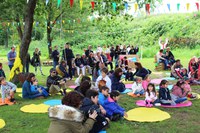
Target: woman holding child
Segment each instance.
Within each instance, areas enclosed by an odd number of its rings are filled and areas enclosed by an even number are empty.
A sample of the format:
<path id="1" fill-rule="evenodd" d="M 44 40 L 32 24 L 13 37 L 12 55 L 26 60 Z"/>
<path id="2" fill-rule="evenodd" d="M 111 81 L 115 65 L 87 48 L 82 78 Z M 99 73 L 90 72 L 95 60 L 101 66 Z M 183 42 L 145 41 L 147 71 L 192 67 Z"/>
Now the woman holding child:
<path id="1" fill-rule="evenodd" d="M 29 73 L 29 74 L 26 80 L 23 84 L 22 89 L 22 97 L 27 99 L 42 98 L 44 97 L 47 92 L 41 88 L 36 89 L 38 90 L 32 91 L 31 86 L 35 80 L 36 80 L 35 75 L 34 73 Z"/>

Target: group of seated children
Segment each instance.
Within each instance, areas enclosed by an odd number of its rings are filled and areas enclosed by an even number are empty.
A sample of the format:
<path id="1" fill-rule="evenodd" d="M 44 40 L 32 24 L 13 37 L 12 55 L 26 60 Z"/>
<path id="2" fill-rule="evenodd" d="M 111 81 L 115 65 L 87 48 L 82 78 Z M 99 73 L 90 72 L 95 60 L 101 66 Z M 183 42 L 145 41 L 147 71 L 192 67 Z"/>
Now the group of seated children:
<path id="1" fill-rule="evenodd" d="M 156 92 L 154 84 L 150 83 L 148 85 L 147 90 L 145 95 L 146 97 L 145 99 L 147 107 L 148 106 L 153 106 L 151 105 L 159 106 L 160 104 L 165 105 L 173 105 L 173 106 L 179 103 L 181 103 L 187 101 L 187 98 L 195 98 L 195 96 L 191 93 L 191 89 L 189 84 L 182 80 L 177 81 L 176 85 L 173 86 L 171 94 L 168 88 L 168 84 L 169 84 L 167 80 L 162 80 L 159 86 L 160 87 L 159 91 L 159 95 L 157 98 L 157 92 Z"/>
<path id="2" fill-rule="evenodd" d="M 200 84 L 200 58 L 193 57 L 190 61 L 188 67 L 188 69 L 184 68 L 183 67 L 180 60 L 179 59 L 175 61 L 175 62 L 171 68 L 171 77 L 175 77 L 173 78 L 184 80 L 190 82 L 188 83 L 196 84 Z"/>

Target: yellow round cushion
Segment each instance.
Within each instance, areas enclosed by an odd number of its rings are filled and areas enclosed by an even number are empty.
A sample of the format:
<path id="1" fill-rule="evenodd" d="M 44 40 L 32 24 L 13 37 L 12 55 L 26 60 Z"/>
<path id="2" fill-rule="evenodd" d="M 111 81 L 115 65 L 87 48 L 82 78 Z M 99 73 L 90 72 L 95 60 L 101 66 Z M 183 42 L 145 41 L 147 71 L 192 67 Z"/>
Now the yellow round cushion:
<path id="1" fill-rule="evenodd" d="M 22 88 L 17 88 L 16 91 L 18 93 L 22 93 Z"/>
<path id="2" fill-rule="evenodd" d="M 4 127 L 5 125 L 5 121 L 2 119 L 0 119 L 0 129 Z"/>
<path id="3" fill-rule="evenodd" d="M 27 113 L 44 113 L 48 112 L 48 109 L 50 106 L 43 104 L 37 104 L 39 105 L 33 104 L 29 104 L 31 105 L 26 105 L 20 108 L 21 111 Z"/>
<path id="4" fill-rule="evenodd" d="M 170 118 L 171 116 L 166 112 L 159 110 L 161 109 L 153 108 L 152 108 L 141 107 L 137 108 L 130 110 L 127 112 L 128 115 L 129 116 L 124 118 L 130 121 L 146 122 L 153 122 L 162 121 Z"/>

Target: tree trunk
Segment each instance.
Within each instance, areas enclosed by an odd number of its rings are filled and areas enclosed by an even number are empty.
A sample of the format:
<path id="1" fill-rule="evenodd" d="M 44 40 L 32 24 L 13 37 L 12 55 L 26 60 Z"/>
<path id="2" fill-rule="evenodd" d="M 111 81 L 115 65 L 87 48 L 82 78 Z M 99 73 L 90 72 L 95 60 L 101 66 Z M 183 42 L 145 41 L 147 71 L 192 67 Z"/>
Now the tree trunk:
<path id="1" fill-rule="evenodd" d="M 16 19 L 17 25 L 17 29 L 20 40 L 22 41 L 23 35 L 20 22 L 19 15 L 17 15 Z"/>
<path id="2" fill-rule="evenodd" d="M 29 3 L 28 1 L 27 6 L 25 12 L 25 22 L 24 31 L 21 43 L 20 50 L 20 58 L 22 62 L 23 67 L 23 73 L 25 69 L 24 68 L 25 68 L 26 58 L 29 47 L 31 41 L 31 37 L 33 24 L 34 11 L 35 9 L 37 0 L 29 0 Z"/>
<path id="3" fill-rule="evenodd" d="M 50 24 L 50 20 L 48 20 L 47 25 L 47 42 L 48 46 L 49 58 L 51 58 L 52 48 L 52 44 L 51 41 L 52 43 L 51 33 L 52 29 Z"/>
<path id="4" fill-rule="evenodd" d="M 9 37 L 8 32 L 8 28 L 7 28 L 5 33 L 5 37 L 4 42 L 6 48 L 8 48 L 8 39 Z"/>

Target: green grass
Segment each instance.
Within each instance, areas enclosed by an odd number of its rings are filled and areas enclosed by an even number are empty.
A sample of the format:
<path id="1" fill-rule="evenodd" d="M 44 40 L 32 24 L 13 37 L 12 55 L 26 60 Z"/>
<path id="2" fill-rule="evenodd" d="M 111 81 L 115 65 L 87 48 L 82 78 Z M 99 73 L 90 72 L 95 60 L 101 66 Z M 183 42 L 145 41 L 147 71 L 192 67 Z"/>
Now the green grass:
<path id="1" fill-rule="evenodd" d="M 200 131 L 200 125 L 199 127 L 200 121 L 199 117 L 200 113 L 199 111 L 200 109 L 200 100 L 194 100 L 192 106 L 187 108 L 178 108 L 180 109 L 172 108 L 173 109 L 165 108 L 158 108 L 167 112 L 171 115 L 170 119 L 160 122 L 151 123 L 147 123 L 131 122 L 126 120 L 122 120 L 117 122 L 110 122 L 110 128 L 106 130 L 110 133 L 133 133 L 131 132 L 140 133 L 174 133 L 181 132 L 186 133 L 188 132 L 195 133 Z M 37 104 L 42 103 L 47 99 L 33 100 L 25 100 L 17 96 L 18 93 L 15 95 L 17 100 L 17 104 L 12 106 L 0 106 L 0 119 L 4 119 L 7 125 L 2 129 L 0 129 L 0 133 L 46 133 L 48 129 L 50 122 L 47 113 L 43 114 L 34 114 L 24 113 L 20 111 L 21 107 L 28 104 L 35 103 Z M 127 95 L 122 95 L 119 104 L 123 107 L 128 111 L 129 110 L 138 107 L 135 105 L 135 101 L 142 98 L 132 98 Z M 43 67 L 43 71 L 46 76 L 42 76 L 38 70 L 37 78 L 40 85 L 45 85 L 46 79 L 48 75 L 50 67 Z M 141 60 L 142 65 L 154 71 L 154 67 L 153 58 L 145 58 Z M 182 53 L 187 53 L 183 50 L 185 52 L 175 54 L 177 58 L 181 58 L 182 63 L 186 68 L 191 54 L 183 57 Z M 8 78 L 9 71 L 8 66 L 4 63 L 7 61 L 5 57 L 0 59 L 4 64 L 4 70 Z M 161 75 L 157 75 L 153 74 L 151 78 L 157 78 L 165 76 L 167 71 L 163 71 Z M 199 86 L 191 86 L 194 92 L 200 93 Z M 61 96 L 57 96 L 53 97 L 49 97 L 48 99 L 55 99 L 61 98 Z M 34 69 L 31 65 L 30 71 L 34 73 Z M 190 52 L 193 54 L 195 52 Z"/>

